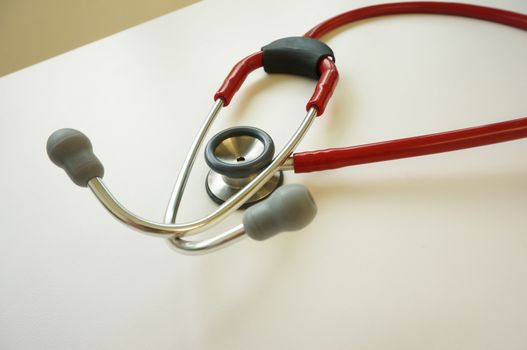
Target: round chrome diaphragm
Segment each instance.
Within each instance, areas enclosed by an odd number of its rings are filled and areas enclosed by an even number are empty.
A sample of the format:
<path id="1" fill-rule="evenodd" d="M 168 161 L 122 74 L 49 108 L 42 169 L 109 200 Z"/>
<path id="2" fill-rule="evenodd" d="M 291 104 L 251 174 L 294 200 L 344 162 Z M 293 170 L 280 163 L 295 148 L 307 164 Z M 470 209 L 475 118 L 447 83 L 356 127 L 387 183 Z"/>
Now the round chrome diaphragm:
<path id="1" fill-rule="evenodd" d="M 207 193 L 216 203 L 223 203 L 235 194 L 259 174 L 272 161 L 274 154 L 274 144 L 270 136 L 262 130 L 254 127 L 233 127 L 225 130 L 215 135 L 208 143 L 205 150 L 205 160 L 211 169 L 208 174 L 206 182 Z M 283 183 L 283 172 L 279 171 L 240 208 L 245 208 L 267 197 Z"/>
<path id="2" fill-rule="evenodd" d="M 255 160 L 263 154 L 264 148 L 264 143 L 257 138 L 246 135 L 239 136 L 235 136 L 227 138 L 219 143 L 214 150 L 214 155 L 218 160 L 228 164 L 237 164 L 237 165 Z"/>

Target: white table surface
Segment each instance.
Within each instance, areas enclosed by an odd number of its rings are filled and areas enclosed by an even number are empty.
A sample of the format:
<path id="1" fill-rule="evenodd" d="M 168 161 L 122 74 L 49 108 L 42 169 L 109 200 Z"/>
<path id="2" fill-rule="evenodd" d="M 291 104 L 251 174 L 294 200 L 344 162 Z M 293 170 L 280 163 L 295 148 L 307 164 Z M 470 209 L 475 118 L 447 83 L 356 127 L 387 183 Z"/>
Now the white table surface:
<path id="1" fill-rule="evenodd" d="M 301 34 L 325 18 L 368 3 L 364 1 L 205 1 L 96 42 L 0 79 L 1 232 L 0 237 L 0 349 L 513 349 L 527 349 L 527 140 L 470 150 L 303 175 L 286 174 L 286 183 L 303 183 L 310 188 L 319 206 L 319 215 L 308 228 L 263 242 L 246 240 L 211 255 L 192 257 L 176 254 L 162 240 L 138 233 L 113 220 L 87 190 L 77 187 L 48 160 L 44 147 L 49 134 L 57 128 L 72 127 L 87 133 L 106 168 L 105 180 L 120 200 L 144 217 L 160 220 L 178 170 L 193 137 L 212 102 L 212 95 L 235 62 L 277 38 Z M 344 146 L 460 128 L 524 116 L 527 111 L 527 32 L 484 22 L 450 17 L 411 15 L 367 21 L 325 38 L 335 51 L 341 79 L 324 117 L 317 121 L 299 150 Z M 215 132 L 231 125 L 254 125 L 268 131 L 280 148 L 299 123 L 315 83 L 302 78 L 268 75 L 258 70 L 247 82 L 213 128 Z M 206 166 L 200 158 L 188 187 L 180 217 L 189 220 L 215 208 L 203 188 Z M 527 13 L 525 0 L 476 2 Z M 219 227 L 236 225 L 242 217 L 238 212 Z"/>

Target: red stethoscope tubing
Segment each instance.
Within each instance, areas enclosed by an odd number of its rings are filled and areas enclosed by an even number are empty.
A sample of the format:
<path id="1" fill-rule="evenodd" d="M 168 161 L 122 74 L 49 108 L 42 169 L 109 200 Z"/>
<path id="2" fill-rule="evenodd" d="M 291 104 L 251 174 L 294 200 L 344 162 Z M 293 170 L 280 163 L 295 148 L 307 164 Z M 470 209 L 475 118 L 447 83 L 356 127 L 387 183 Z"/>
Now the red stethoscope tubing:
<path id="1" fill-rule="evenodd" d="M 527 117 L 508 121 L 452 131 L 393 140 L 375 143 L 342 148 L 337 148 L 297 153 L 293 154 L 295 174 L 333 169 L 350 166 L 406 158 L 439 153 L 499 143 L 527 137 Z"/>
<path id="2" fill-rule="evenodd" d="M 527 117 L 518 119 L 470 128 L 388 141 L 342 148 L 335 148 L 297 153 L 293 154 L 295 172 L 300 173 L 326 170 L 355 165 L 412 157 L 451 151 L 509 141 L 527 137 Z M 441 2 L 402 2 L 369 6 L 349 11 L 324 21 L 307 32 L 304 36 L 310 38 L 317 39 L 333 30 L 345 25 L 369 18 L 387 15 L 402 14 L 434 14 L 458 16 L 479 19 L 527 30 L 527 15 L 504 10 L 468 4 Z M 249 74 L 262 66 L 262 50 L 246 57 L 235 65 L 213 98 L 222 99 L 224 107 L 228 105 Z M 316 108 L 318 116 L 322 115 L 337 83 L 339 75 L 334 62 L 328 57 L 320 61 L 319 68 L 321 75 L 314 92 L 305 109 Z"/>
<path id="3" fill-rule="evenodd" d="M 297 153 L 293 155 L 295 173 L 301 173 L 326 170 L 355 165 L 412 157 L 451 151 L 503 142 L 527 137 L 527 117 L 481 126 L 433 134 L 342 148 L 336 148 L 314 151 Z M 420 13 L 450 15 L 474 18 L 503 24 L 521 29 L 527 30 L 527 16 L 522 14 L 503 10 L 473 5 L 454 3 L 430 2 L 402 2 L 369 6 L 344 13 L 324 21 L 307 32 L 304 36 L 317 39 L 331 31 L 343 26 L 363 19 L 386 15 Z"/>
<path id="4" fill-rule="evenodd" d="M 349 11 L 331 18 L 317 25 L 308 31 L 304 36 L 309 38 L 318 39 L 324 35 L 342 26 L 365 19 L 381 16 L 399 14 L 432 14 L 447 15 L 473 18 L 501 24 L 525 30 L 527 30 L 527 16 L 519 13 L 493 8 L 475 5 L 446 2 L 402 2 L 398 3 L 391 3 L 369 6 Z"/>

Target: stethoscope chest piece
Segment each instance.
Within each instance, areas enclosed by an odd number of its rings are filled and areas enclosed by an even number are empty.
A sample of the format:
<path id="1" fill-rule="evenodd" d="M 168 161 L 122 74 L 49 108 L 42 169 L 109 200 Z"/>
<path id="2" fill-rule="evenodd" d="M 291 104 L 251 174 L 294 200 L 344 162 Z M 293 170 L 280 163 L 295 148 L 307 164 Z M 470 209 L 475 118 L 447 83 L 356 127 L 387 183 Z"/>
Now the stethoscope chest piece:
<path id="1" fill-rule="evenodd" d="M 210 197 L 216 202 L 221 204 L 230 198 L 258 175 L 273 160 L 274 152 L 274 143 L 270 136 L 262 130 L 254 127 L 247 127 L 243 126 L 226 129 L 213 136 L 205 148 L 205 159 L 210 169 L 206 179 L 206 190 Z M 270 180 L 265 183 L 241 208 L 246 208 L 266 198 L 283 183 L 283 171 L 277 171 Z"/>

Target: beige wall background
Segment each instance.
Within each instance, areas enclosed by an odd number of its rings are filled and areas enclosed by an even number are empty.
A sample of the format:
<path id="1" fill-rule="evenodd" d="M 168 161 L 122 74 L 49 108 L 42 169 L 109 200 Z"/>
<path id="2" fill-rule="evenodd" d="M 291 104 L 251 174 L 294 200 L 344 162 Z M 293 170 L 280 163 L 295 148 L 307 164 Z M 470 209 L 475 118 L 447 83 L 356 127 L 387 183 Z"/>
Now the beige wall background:
<path id="1" fill-rule="evenodd" d="M 196 2 L 199 0 L 0 0 L 0 76 L 2 76 L 83 45 Z"/>

